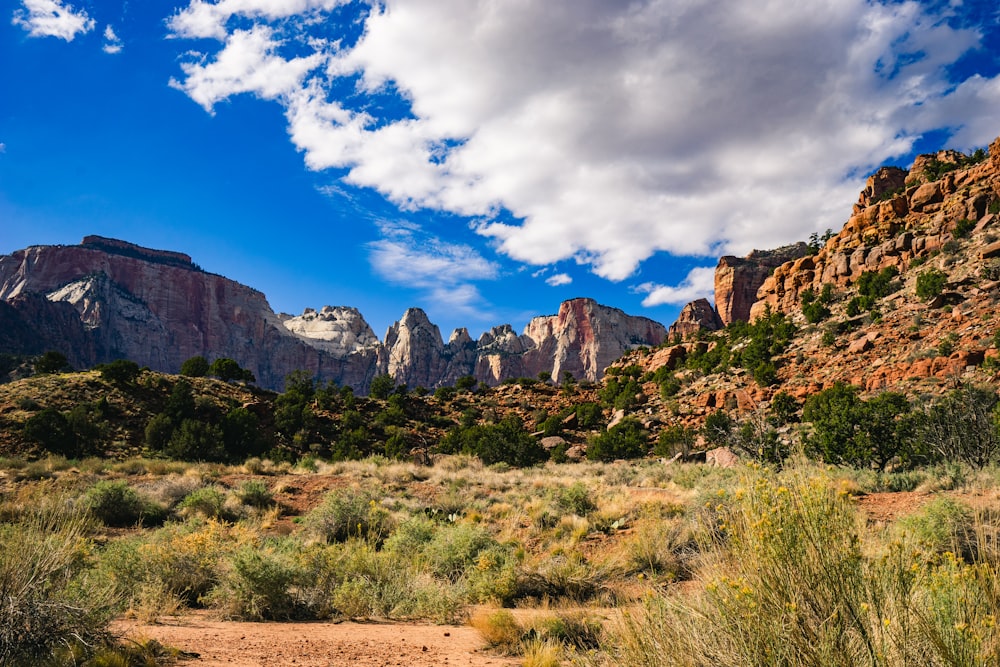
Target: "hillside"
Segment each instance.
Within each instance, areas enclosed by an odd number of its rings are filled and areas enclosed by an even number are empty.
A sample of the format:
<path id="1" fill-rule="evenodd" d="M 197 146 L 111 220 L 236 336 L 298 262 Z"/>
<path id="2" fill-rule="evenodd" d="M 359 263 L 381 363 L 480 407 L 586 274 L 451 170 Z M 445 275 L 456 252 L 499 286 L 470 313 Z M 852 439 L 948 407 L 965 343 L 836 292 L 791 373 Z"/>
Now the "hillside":
<path id="1" fill-rule="evenodd" d="M 1000 287 L 1000 139 L 989 150 L 969 156 L 950 151 L 919 157 L 910 171 L 884 167 L 871 177 L 844 229 L 823 241 L 800 244 L 794 257 L 769 268 L 757 260 L 771 255 L 756 251 L 745 259 L 723 258 L 716 273 L 716 310 L 694 319 L 708 304 L 690 304 L 682 332 L 661 348 L 628 353 L 615 365 L 620 369 L 636 367 L 645 375 L 659 371 L 659 382 L 647 381 L 643 386 L 649 401 L 640 409 L 647 419 L 696 425 L 719 409 L 736 413 L 768 409 L 775 394 L 788 393 L 797 403 L 839 382 L 857 386 L 868 396 L 891 389 L 915 398 L 938 395 L 959 384 L 996 384 L 1000 353 L 1000 314 L 997 310 Z M 734 312 L 755 323 L 784 318 L 793 332 L 768 361 L 772 367 L 755 379 L 755 368 L 734 363 L 753 338 Z M 760 333 L 772 344 L 776 333 L 763 326 Z M 755 297 L 750 301 L 732 296 L 752 289 Z M 730 324 L 720 331 L 716 316 Z M 658 385 L 672 385 L 666 397 Z M 662 381 L 670 368 L 670 382 Z"/>

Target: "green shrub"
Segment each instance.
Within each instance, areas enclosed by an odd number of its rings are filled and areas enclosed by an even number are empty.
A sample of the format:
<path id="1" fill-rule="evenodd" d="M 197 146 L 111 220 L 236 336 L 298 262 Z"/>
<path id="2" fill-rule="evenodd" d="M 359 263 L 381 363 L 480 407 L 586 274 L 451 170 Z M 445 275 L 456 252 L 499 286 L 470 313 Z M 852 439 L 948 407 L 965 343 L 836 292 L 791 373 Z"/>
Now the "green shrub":
<path id="1" fill-rule="evenodd" d="M 83 497 L 83 504 L 93 515 L 106 526 L 119 527 L 129 527 L 140 523 L 148 525 L 159 525 L 166 517 L 166 509 L 153 501 L 143 497 L 124 480 L 117 481 L 100 481 L 88 490 Z"/>
<path id="2" fill-rule="evenodd" d="M 976 224 L 975 222 L 967 218 L 963 218 L 957 222 L 955 227 L 953 230 L 953 236 L 956 238 L 963 238 L 969 235 L 970 232 L 975 228 Z"/>
<path id="3" fill-rule="evenodd" d="M 978 560 L 968 565 L 949 553 L 932 557 L 903 538 L 882 544 L 872 552 L 861 536 L 861 524 L 851 501 L 826 479 L 796 476 L 749 478 L 735 494 L 727 494 L 719 512 L 721 537 L 709 544 L 704 588 L 698 592 L 650 597 L 644 609 L 626 615 L 610 646 L 612 662 L 643 667 L 666 664 L 693 665 L 942 665 L 990 665 L 999 638 L 994 615 L 1000 600 L 1000 584 L 995 561 Z"/>
<path id="4" fill-rule="evenodd" d="M 562 512 L 574 514 L 583 518 L 595 510 L 597 506 L 591 497 L 590 491 L 584 483 L 579 481 L 567 486 L 559 488 L 555 491 L 554 498 L 556 505 Z"/>
<path id="5" fill-rule="evenodd" d="M 855 387 L 838 382 L 832 387 L 810 397 L 803 408 L 803 420 L 811 423 L 811 433 L 805 438 L 806 453 L 828 463 L 865 467 L 875 466 L 879 470 L 885 469 L 889 462 L 898 457 L 902 463 L 913 465 L 924 458 L 914 438 L 916 423 L 909 402 L 901 393 L 885 392 L 865 401 L 859 397 Z"/>
<path id="6" fill-rule="evenodd" d="M 679 453 L 688 454 L 695 442 L 697 437 L 697 430 L 679 424 L 675 424 L 661 430 L 654 448 L 654 455 L 665 457 L 671 457 Z"/>
<path id="7" fill-rule="evenodd" d="M 242 504 L 257 508 L 266 508 L 271 506 L 275 503 L 273 495 L 265 483 L 259 480 L 247 480 L 241 484 L 235 492 L 235 496 Z"/>
<path id="8" fill-rule="evenodd" d="M 464 423 L 453 429 L 440 441 L 437 448 L 442 453 L 463 453 L 477 456 L 487 465 L 501 463 L 521 467 L 533 465 L 547 459 L 547 454 L 538 441 L 525 429 L 522 420 L 515 414 L 510 414 L 497 424 L 474 424 L 471 418 L 463 417 Z"/>
<path id="9" fill-rule="evenodd" d="M 203 377 L 207 375 L 209 371 L 210 365 L 205 357 L 200 355 L 189 358 L 181 364 L 180 375 L 190 377 Z"/>
<path id="10" fill-rule="evenodd" d="M 228 566 L 221 580 L 208 596 L 207 601 L 223 611 L 225 617 L 245 621 L 279 621 L 314 618 L 315 611 L 309 609 L 303 595 L 305 591 L 306 573 L 294 557 L 270 546 L 263 548 L 252 546 L 244 547 L 234 553 L 227 561 Z"/>
<path id="11" fill-rule="evenodd" d="M 392 526 L 391 518 L 387 510 L 380 505 L 373 496 L 366 492 L 344 489 L 329 492 L 320 505 L 308 513 L 303 519 L 303 525 L 308 533 L 324 542 L 330 543 L 343 542 L 351 538 L 360 538 L 379 544 L 388 536 Z"/>
<path id="12" fill-rule="evenodd" d="M 132 383 L 140 373 L 140 368 L 137 363 L 124 359 L 120 359 L 109 363 L 100 365 L 96 367 L 104 379 L 118 385 L 127 385 Z"/>
<path id="13" fill-rule="evenodd" d="M 812 324 L 818 323 L 830 316 L 831 312 L 827 305 L 832 299 L 832 285 L 825 285 L 821 294 L 818 297 L 812 289 L 805 289 L 800 295 L 800 301 L 802 305 L 802 311 L 807 321 Z"/>
<path id="14" fill-rule="evenodd" d="M 23 428 L 23 434 L 26 440 L 37 443 L 47 451 L 52 453 L 75 458 L 80 452 L 76 437 L 68 420 L 64 414 L 53 408 L 47 408 L 27 418 Z"/>
<path id="15" fill-rule="evenodd" d="M 30 665 L 71 664 L 69 660 L 57 660 L 72 651 L 84 659 L 111 642 L 109 627 L 119 608 L 112 588 L 85 574 L 84 567 L 90 554 L 86 538 L 87 521 L 81 513 L 61 514 L 30 512 L 21 516 L 16 522 L 0 524 L 0 661 L 2 665 Z"/>
<path id="16" fill-rule="evenodd" d="M 618 424 L 601 434 L 593 438 L 588 445 L 587 453 L 588 459 L 608 462 L 620 459 L 631 459 L 644 456 L 648 453 L 649 437 L 639 421 L 631 417 L 627 417 Z"/>
<path id="17" fill-rule="evenodd" d="M 435 575 L 457 582 L 476 561 L 480 553 L 497 544 L 487 530 L 480 526 L 464 523 L 441 524 L 421 550 L 422 559 Z"/>
<path id="18" fill-rule="evenodd" d="M 599 427 L 603 420 L 603 411 L 600 404 L 592 402 L 585 402 L 575 405 L 575 411 L 577 418 L 577 426 L 581 429 L 591 429 Z"/>
<path id="19" fill-rule="evenodd" d="M 948 497 L 940 497 L 934 499 L 915 513 L 901 518 L 898 522 L 899 529 L 913 537 L 923 549 L 933 554 L 954 553 L 968 562 L 973 562 L 976 557 L 976 541 L 974 533 L 974 517 L 969 507 Z"/>
<path id="20" fill-rule="evenodd" d="M 946 274 L 937 269 L 931 269 L 918 276 L 916 284 L 916 292 L 917 296 L 923 299 L 931 299 L 941 294 L 946 283 L 947 279 Z"/>
<path id="21" fill-rule="evenodd" d="M 214 486 L 207 486 L 195 490 L 185 496 L 178 505 L 179 509 L 208 518 L 226 518 L 229 514 L 226 508 L 226 494 L 219 488 Z"/>

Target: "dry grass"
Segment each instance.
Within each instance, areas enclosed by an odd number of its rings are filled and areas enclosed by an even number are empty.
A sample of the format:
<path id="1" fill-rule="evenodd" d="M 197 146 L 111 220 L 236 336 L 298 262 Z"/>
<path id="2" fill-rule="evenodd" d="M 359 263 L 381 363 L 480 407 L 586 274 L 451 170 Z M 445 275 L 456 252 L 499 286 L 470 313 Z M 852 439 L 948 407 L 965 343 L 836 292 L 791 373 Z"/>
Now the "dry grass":
<path id="1" fill-rule="evenodd" d="M 976 504 L 967 515 L 932 503 L 926 513 L 877 531 L 866 525 L 852 500 L 857 494 L 889 485 L 926 486 L 936 470 L 904 479 L 797 464 L 779 475 L 747 466 L 725 471 L 698 465 L 667 466 L 645 461 L 631 465 L 586 463 L 503 470 L 461 456 L 444 458 L 432 468 L 378 459 L 317 466 L 319 472 L 292 471 L 264 460 L 250 464 L 262 476 L 247 478 L 247 468 L 197 464 L 157 466 L 139 458 L 119 466 L 73 465 L 56 458 L 37 463 L 46 475 L 24 476 L 25 463 L 14 461 L 0 495 L 0 519 L 15 522 L 34 506 L 70 507 L 100 480 L 122 480 L 170 510 L 171 521 L 162 527 L 110 532 L 91 526 L 86 531 L 102 540 L 88 566 L 95 581 L 111 581 L 129 613 L 146 621 L 206 604 L 227 617 L 255 619 L 336 617 L 455 620 L 473 605 L 485 602 L 540 610 L 531 621 L 496 608 L 476 614 L 472 621 L 502 652 L 524 656 L 525 664 L 862 664 L 860 656 L 887 655 L 867 664 L 894 666 L 917 654 L 983 664 L 997 649 L 997 636 L 989 625 L 989 605 L 1000 603 L 997 574 L 1000 495 L 997 473 L 958 471 L 943 487 L 974 490 Z M 213 503 L 227 520 L 210 520 L 181 511 L 184 498 L 214 488 Z M 608 607 L 629 611 L 611 626 L 587 610 Z M 895 628 L 918 629 L 923 641 L 914 643 Z M 956 545 L 958 517 L 963 515 L 963 548 Z"/>

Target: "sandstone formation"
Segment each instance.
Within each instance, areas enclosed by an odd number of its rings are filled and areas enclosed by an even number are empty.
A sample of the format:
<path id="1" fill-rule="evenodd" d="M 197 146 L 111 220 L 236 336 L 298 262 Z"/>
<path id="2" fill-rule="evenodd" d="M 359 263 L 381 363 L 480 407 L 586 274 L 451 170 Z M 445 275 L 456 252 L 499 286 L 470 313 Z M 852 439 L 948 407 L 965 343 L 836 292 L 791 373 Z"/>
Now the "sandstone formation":
<path id="1" fill-rule="evenodd" d="M 310 309 L 295 317 L 274 314 L 261 292 L 201 269 L 182 253 L 147 249 L 123 241 L 89 236 L 78 246 L 34 246 L 0 258 L 0 324 L 6 332 L 0 338 L 0 352 L 35 354 L 50 348 L 63 351 L 74 366 L 81 368 L 123 357 L 157 370 L 176 373 L 186 359 L 197 355 L 232 358 L 255 375 L 261 387 L 280 389 L 287 374 L 300 369 L 319 379 L 365 392 L 374 376 L 388 372 L 400 384 L 431 388 L 450 384 L 466 374 L 489 384 L 546 371 L 559 378 L 566 371 L 578 379 L 598 380 L 607 366 L 630 348 L 660 344 L 666 333 L 663 326 L 646 318 L 634 317 L 584 298 L 563 303 L 557 315 L 534 318 L 519 336 L 507 324 L 485 332 L 477 344 L 465 329 L 456 330 L 445 345 L 438 329 L 421 309 L 409 309 L 387 332 L 382 343 L 355 308 L 327 306 L 318 311 Z"/>
<path id="2" fill-rule="evenodd" d="M 714 331 L 723 328 L 723 324 L 715 310 L 707 299 L 702 298 L 687 304 L 681 311 L 677 320 L 668 328 L 668 335 L 671 339 L 678 338 L 684 339 L 694 335 L 703 330 Z"/>
<path id="3" fill-rule="evenodd" d="M 505 377 L 534 377 L 543 371 L 549 372 L 554 380 L 559 381 L 567 374 L 578 380 L 594 381 L 602 377 L 604 369 L 628 350 L 642 346 L 656 346 L 666 338 L 666 327 L 648 318 L 629 316 L 619 309 L 603 306 L 590 299 L 578 298 L 562 303 L 556 315 L 533 318 L 519 337 L 508 326 L 498 327 L 484 334 L 479 343 L 479 356 L 475 374 L 477 379 L 494 385 Z"/>
<path id="4" fill-rule="evenodd" d="M 883 168 L 870 178 L 854 209 L 854 213 L 839 233 L 814 255 L 782 263 L 760 284 L 749 313 L 751 321 L 769 308 L 789 313 L 800 308 L 802 291 L 810 289 L 818 293 L 826 283 L 841 288 L 854 284 L 865 271 L 879 271 L 891 266 L 903 274 L 915 259 L 930 257 L 955 238 L 953 232 L 960 222 L 979 234 L 993 221 L 987 208 L 1000 198 L 1000 172 L 996 165 L 1000 144 L 998 139 L 990 148 L 990 159 L 967 165 L 965 156 L 954 151 L 941 151 L 935 154 L 918 156 L 909 172 L 893 168 Z M 928 180 L 932 165 L 947 165 L 937 180 Z M 716 280 L 717 290 L 721 278 L 717 272 Z M 898 187 L 902 177 L 905 189 Z"/>
<path id="5" fill-rule="evenodd" d="M 766 414 L 774 397 L 782 391 L 800 407 L 806 398 L 839 382 L 855 385 L 866 397 L 888 389 L 926 398 L 963 384 L 996 386 L 1000 379 L 1000 160 L 1000 138 L 990 146 L 988 155 L 946 151 L 918 157 L 909 171 L 887 166 L 869 177 L 845 226 L 812 255 L 800 255 L 771 268 L 751 298 L 750 288 L 763 272 L 747 260 L 722 259 L 716 278 L 718 311 L 733 319 L 733 304 L 749 302 L 749 322 L 769 310 L 786 314 L 797 329 L 787 348 L 772 359 L 777 371 L 773 383 L 760 384 L 749 369 L 738 367 L 687 368 L 683 361 L 724 343 L 738 350 L 743 343 L 709 335 L 704 340 L 684 342 L 645 353 L 627 353 L 617 365 L 637 365 L 647 372 L 670 369 L 681 388 L 667 397 L 659 396 L 657 386 L 643 388 L 650 401 L 635 416 L 698 427 L 717 409 L 752 420 Z M 864 274 L 889 268 L 896 273 L 877 294 L 861 300 L 859 281 Z M 828 314 L 810 322 L 803 310 L 803 291 L 821 294 L 826 286 Z M 936 297 L 918 294 L 919 278 L 932 272 L 943 275 L 944 287 Z"/>
<path id="6" fill-rule="evenodd" d="M 357 309 L 352 307 L 341 307 L 325 306 L 318 312 L 311 308 L 306 308 L 301 316 L 283 318 L 283 325 L 291 332 L 309 340 L 311 345 L 337 356 L 344 356 L 378 346 L 379 341 L 374 332 Z"/>
<path id="7" fill-rule="evenodd" d="M 809 249 L 805 243 L 802 242 L 769 251 L 754 250 L 744 258 L 725 256 L 720 259 L 716 270 L 714 286 L 716 311 L 723 325 L 727 326 L 735 321 L 748 321 L 751 316 L 751 308 L 757 300 L 757 291 L 775 268 L 793 260 L 806 256 Z"/>

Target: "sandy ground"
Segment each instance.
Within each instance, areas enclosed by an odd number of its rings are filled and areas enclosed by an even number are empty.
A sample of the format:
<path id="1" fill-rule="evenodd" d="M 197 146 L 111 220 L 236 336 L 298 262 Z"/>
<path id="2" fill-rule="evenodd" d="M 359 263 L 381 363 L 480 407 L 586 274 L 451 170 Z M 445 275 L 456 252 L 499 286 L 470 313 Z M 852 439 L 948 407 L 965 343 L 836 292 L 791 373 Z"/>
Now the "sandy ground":
<path id="1" fill-rule="evenodd" d="M 519 665 L 519 660 L 494 656 L 483 650 L 484 643 L 476 630 L 466 626 L 445 626 L 399 623 L 252 623 L 217 621 L 207 613 L 197 612 L 156 625 L 145 625 L 132 621 L 121 621 L 115 629 L 131 638 L 152 638 L 166 645 L 199 656 L 183 660 L 179 665 L 196 665 L 200 667 L 267 667 L 289 665 L 300 667 L 425 667 L 438 666 L 505 667 Z"/>

